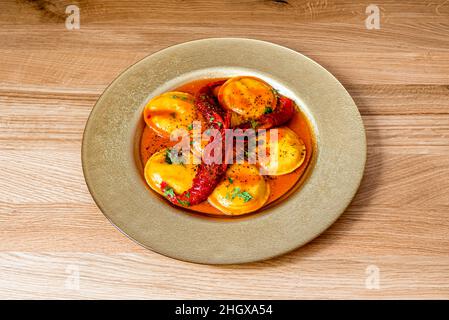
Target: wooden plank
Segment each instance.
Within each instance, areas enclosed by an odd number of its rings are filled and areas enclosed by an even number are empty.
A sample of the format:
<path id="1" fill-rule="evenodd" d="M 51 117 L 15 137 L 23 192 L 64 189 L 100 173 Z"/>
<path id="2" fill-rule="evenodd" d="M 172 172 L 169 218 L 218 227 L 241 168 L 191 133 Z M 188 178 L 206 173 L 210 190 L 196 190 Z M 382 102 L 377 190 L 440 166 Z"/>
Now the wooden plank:
<path id="1" fill-rule="evenodd" d="M 398 257 L 385 256 L 379 257 L 354 256 L 350 255 L 328 258 L 317 258 L 312 255 L 292 255 L 267 262 L 237 266 L 218 267 L 185 263 L 172 260 L 165 257 L 149 253 L 145 254 L 51 253 L 0 253 L 0 277 L 1 298 L 94 298 L 111 299 L 116 297 L 137 299 L 148 298 L 221 299 L 271 299 L 322 298 L 323 296 L 335 298 L 449 298 L 449 257 L 408 256 Z M 373 266 L 379 271 L 379 288 L 375 289 L 369 284 Z M 79 274 L 79 290 L 75 278 Z"/>
<path id="2" fill-rule="evenodd" d="M 84 86 L 88 88 L 104 88 L 120 71 L 149 54 L 173 44 L 200 38 L 230 36 L 247 37 L 276 42 L 308 55 L 326 67 L 346 84 L 446 84 L 448 80 L 449 62 L 447 58 L 449 47 L 448 5 L 443 1 L 417 3 L 413 1 L 402 2 L 386 1 L 381 5 L 382 23 L 380 30 L 367 30 L 364 25 L 366 4 L 349 1 L 289 1 L 287 5 L 274 1 L 235 1 L 216 4 L 202 0 L 186 3 L 178 1 L 121 3 L 93 1 L 80 4 L 82 19 L 82 30 L 70 31 L 64 29 L 65 6 L 70 2 L 22 1 L 14 3 L 5 1 L 1 17 L 2 27 L 0 34 L 0 53 L 6 62 L 0 66 L 0 83 L 9 84 L 38 85 L 44 81 L 54 86 Z"/>
<path id="3" fill-rule="evenodd" d="M 159 2 L 150 2 L 143 0 L 106 2 L 99 0 L 94 0 L 75 2 L 69 0 L 55 1 L 38 1 L 20 0 L 13 2 L 6 0 L 1 0 L 3 10 L 0 14 L 2 24 L 14 25 L 29 24 L 55 24 L 65 20 L 65 8 L 71 4 L 77 4 L 80 8 L 86 23 L 108 23 L 112 25 L 118 22 L 124 25 L 135 25 L 143 21 L 154 21 L 158 23 L 167 23 L 186 24 L 193 22 L 199 24 L 205 21 L 234 23 L 244 21 L 249 25 L 262 21 L 266 23 L 278 22 L 287 19 L 291 22 L 296 21 L 357 22 L 366 18 L 365 10 L 368 5 L 367 2 L 346 0 L 326 0 L 310 1 L 290 0 L 281 2 L 274 0 L 248 0 L 240 1 L 236 0 L 220 1 L 192 0 L 187 2 L 180 0 L 170 0 Z M 396 20 L 409 23 L 419 20 L 433 20 L 439 22 L 447 22 L 446 18 L 449 13 L 449 6 L 445 0 L 423 1 L 406 0 L 399 2 L 392 0 L 384 0 L 379 5 L 383 17 L 389 22 Z"/>

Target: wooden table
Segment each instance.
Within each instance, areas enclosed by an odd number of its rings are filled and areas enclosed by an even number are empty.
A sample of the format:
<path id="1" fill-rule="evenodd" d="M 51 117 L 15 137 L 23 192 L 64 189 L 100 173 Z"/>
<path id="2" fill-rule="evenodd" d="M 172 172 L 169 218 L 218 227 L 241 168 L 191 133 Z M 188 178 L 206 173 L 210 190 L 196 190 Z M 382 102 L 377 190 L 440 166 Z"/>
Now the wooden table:
<path id="1" fill-rule="evenodd" d="M 266 298 L 270 299 L 311 298 L 449 298 L 449 0 L 403 1 L 384 0 L 377 2 L 380 9 L 380 29 L 367 29 L 365 25 L 367 1 L 258 1 L 254 0 L 236 1 L 177 0 L 163 1 L 38 0 L 0 0 L 0 298 Z M 365 124 L 369 149 L 365 176 L 356 198 L 340 219 L 320 237 L 294 252 L 273 260 L 245 265 L 223 266 L 198 265 L 177 261 L 146 250 L 131 241 L 113 227 L 94 204 L 84 182 L 80 158 L 81 139 L 86 120 L 97 99 L 110 82 L 131 64 L 158 50 L 177 43 L 200 38 L 228 36 L 253 38 L 270 41 L 292 48 L 314 59 L 335 75 L 349 91 L 359 108 Z M 80 7 L 81 30 L 67 30 L 65 9 L 71 3 Z"/>

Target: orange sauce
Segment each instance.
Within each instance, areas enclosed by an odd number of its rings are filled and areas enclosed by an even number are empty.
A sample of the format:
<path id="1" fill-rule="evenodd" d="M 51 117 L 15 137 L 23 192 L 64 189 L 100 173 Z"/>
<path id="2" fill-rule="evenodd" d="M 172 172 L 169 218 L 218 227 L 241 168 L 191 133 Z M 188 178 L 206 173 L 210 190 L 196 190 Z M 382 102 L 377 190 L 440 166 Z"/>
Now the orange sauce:
<path id="1" fill-rule="evenodd" d="M 276 176 L 265 176 L 266 179 L 270 186 L 271 193 L 265 206 L 279 199 L 296 185 L 306 170 L 310 162 L 313 152 L 313 135 L 308 121 L 301 111 L 297 111 L 289 122 L 285 125 L 295 132 L 304 143 L 306 148 L 306 156 L 304 161 L 301 166 L 294 171 L 288 174 Z M 143 167 L 152 155 L 164 148 L 171 147 L 178 142 L 171 142 L 169 138 L 160 136 L 152 129 L 145 125 L 141 139 L 140 148 L 140 155 Z M 177 88 L 174 91 L 186 92 L 195 95 L 198 90 L 208 83 L 222 79 L 204 79 L 192 81 Z M 214 215 L 223 215 L 223 213 L 211 205 L 206 200 L 202 203 L 189 207 L 189 209 L 198 212 Z"/>

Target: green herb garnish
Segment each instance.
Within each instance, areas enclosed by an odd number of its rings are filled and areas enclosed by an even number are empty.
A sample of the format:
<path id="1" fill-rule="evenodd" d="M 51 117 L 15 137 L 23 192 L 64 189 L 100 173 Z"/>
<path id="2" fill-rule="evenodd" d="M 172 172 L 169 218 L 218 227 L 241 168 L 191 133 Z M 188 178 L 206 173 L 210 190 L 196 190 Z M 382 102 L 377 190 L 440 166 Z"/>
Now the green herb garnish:
<path id="1" fill-rule="evenodd" d="M 169 187 L 166 187 L 164 191 L 164 196 L 169 197 L 175 197 L 175 194 L 173 188 Z"/>
<path id="2" fill-rule="evenodd" d="M 243 199 L 245 203 L 249 201 L 254 198 L 246 191 L 242 191 L 244 192 L 239 193 L 237 196 L 242 199 Z"/>
<path id="3" fill-rule="evenodd" d="M 245 203 L 253 199 L 253 196 L 249 193 L 246 191 L 241 191 L 240 187 L 235 187 L 232 191 L 230 195 L 229 194 L 228 192 L 226 195 L 226 199 L 227 199 L 231 198 L 233 200 L 237 197 L 242 198 Z"/>
<path id="4" fill-rule="evenodd" d="M 171 151 L 170 149 L 166 149 L 165 156 L 165 162 L 169 164 L 172 164 L 173 162 L 171 156 L 172 156 Z"/>
<path id="5" fill-rule="evenodd" d="M 190 202 L 189 201 L 185 201 L 181 200 L 178 199 L 178 201 L 177 199 L 178 203 L 184 206 L 190 206 Z"/>
<path id="6" fill-rule="evenodd" d="M 273 112 L 273 109 L 272 108 L 267 106 L 265 109 L 264 114 L 269 114 Z"/>
<path id="7" fill-rule="evenodd" d="M 251 123 L 251 127 L 254 129 L 259 125 L 258 122 L 252 119 L 250 122 Z"/>
<path id="8" fill-rule="evenodd" d="M 167 148 L 165 154 L 165 162 L 169 164 L 178 164 L 185 165 L 186 160 L 185 155 L 184 157 L 181 151 L 183 150 L 179 150 L 180 151 L 176 152 L 177 150 L 172 150 L 174 149 Z"/>
<path id="9" fill-rule="evenodd" d="M 236 195 L 237 197 L 240 192 L 240 188 L 239 187 L 235 187 L 232 192 L 231 197 L 232 200 L 235 199 Z"/>

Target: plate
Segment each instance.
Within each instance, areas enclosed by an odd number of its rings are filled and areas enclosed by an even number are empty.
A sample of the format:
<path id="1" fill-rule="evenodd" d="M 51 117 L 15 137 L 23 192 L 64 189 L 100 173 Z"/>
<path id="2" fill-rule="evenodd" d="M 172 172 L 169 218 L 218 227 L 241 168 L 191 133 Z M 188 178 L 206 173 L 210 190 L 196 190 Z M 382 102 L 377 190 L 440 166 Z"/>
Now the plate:
<path id="1" fill-rule="evenodd" d="M 363 174 L 366 157 L 366 142 L 364 128 L 358 109 L 348 93 L 335 77 L 314 61 L 295 51 L 272 43 L 257 40 L 234 38 L 215 38 L 194 41 L 176 45 L 150 55 L 129 68 L 110 84 L 95 105 L 86 124 L 82 147 L 82 161 L 85 180 L 95 202 L 107 218 L 121 231 L 142 246 L 164 255 L 185 261 L 208 264 L 226 264 L 243 263 L 267 259 L 289 252 L 310 241 L 329 227 L 344 211 L 356 193 Z M 140 137 L 144 127 L 142 112 L 145 104 L 153 97 L 195 79 L 225 77 L 238 75 L 256 76 L 268 82 L 282 93 L 295 100 L 309 120 L 315 135 L 316 145 L 313 162 L 303 185 L 281 202 L 259 213 L 239 218 L 229 219 L 206 217 L 186 212 L 173 207 L 149 190 L 144 180 L 139 154 Z"/>

